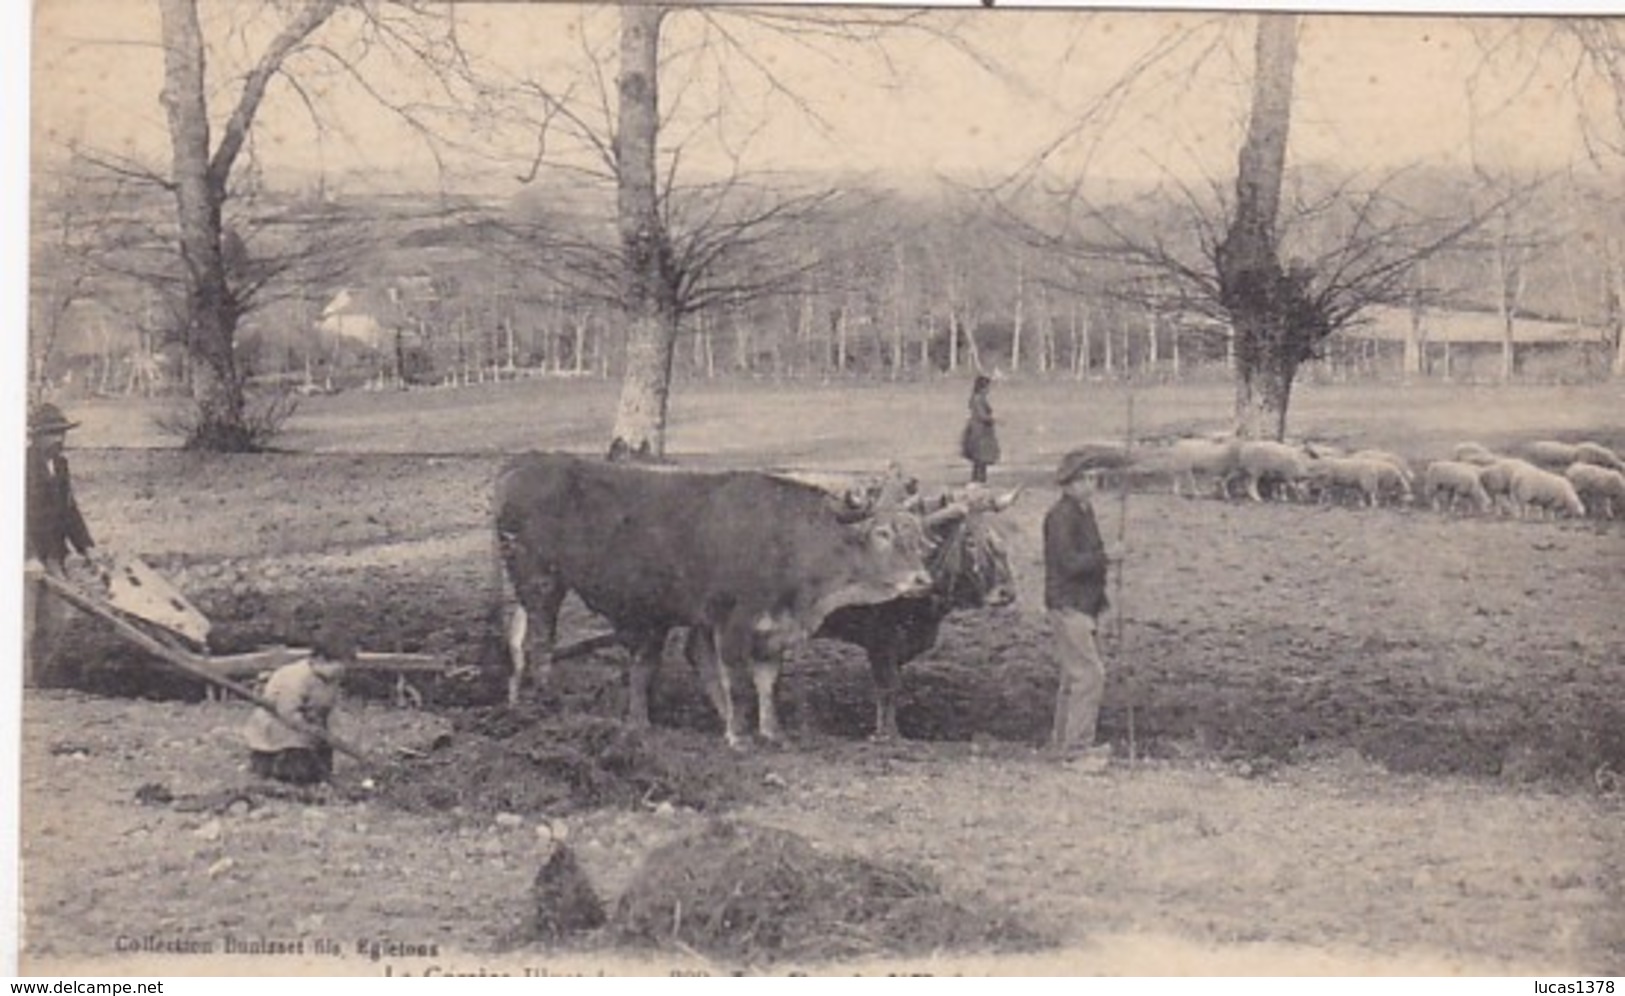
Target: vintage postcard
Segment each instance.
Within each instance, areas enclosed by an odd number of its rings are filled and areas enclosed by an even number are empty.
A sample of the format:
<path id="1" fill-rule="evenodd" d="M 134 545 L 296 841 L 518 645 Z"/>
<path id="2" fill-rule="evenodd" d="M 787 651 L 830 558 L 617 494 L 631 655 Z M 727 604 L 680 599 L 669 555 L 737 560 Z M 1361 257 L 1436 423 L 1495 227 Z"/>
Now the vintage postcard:
<path id="1" fill-rule="evenodd" d="M 32 12 L 26 363 L 14 397 L 25 432 L 20 656 L 17 970 L 26 975 L 473 976 L 824 974 L 1531 976 L 1601 987 L 1625 955 L 1625 19 L 1076 8 L 224 0 L 38 0 Z"/>

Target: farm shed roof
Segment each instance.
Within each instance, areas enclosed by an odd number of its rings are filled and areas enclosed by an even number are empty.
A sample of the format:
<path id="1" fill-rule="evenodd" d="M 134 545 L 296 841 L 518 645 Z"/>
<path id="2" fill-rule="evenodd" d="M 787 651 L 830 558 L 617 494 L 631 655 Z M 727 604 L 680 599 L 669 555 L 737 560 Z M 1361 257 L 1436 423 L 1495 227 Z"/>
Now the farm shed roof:
<path id="1" fill-rule="evenodd" d="M 1422 312 L 1421 327 L 1423 339 L 1430 342 L 1473 343 L 1498 343 L 1502 341 L 1503 329 L 1500 315 L 1492 312 L 1429 309 Z M 1367 309 L 1361 321 L 1342 330 L 1337 334 L 1351 339 L 1402 342 L 1409 336 L 1412 318 L 1409 308 L 1377 306 Z M 1577 324 L 1521 317 L 1514 321 L 1513 337 L 1515 342 L 1538 343 L 1594 342 L 1603 340 L 1602 329 Z"/>

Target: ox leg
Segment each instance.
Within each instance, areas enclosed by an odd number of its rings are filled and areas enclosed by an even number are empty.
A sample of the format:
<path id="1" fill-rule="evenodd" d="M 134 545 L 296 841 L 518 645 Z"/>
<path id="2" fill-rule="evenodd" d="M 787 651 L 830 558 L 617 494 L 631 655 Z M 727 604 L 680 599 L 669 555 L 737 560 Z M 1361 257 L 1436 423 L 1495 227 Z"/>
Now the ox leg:
<path id="1" fill-rule="evenodd" d="M 724 726 L 725 738 L 729 747 L 736 750 L 742 747 L 733 703 L 728 661 L 719 650 L 717 636 L 711 628 L 703 626 L 692 626 L 685 649 L 689 661 L 699 674 L 704 688 Z"/>
<path id="2" fill-rule="evenodd" d="M 628 676 L 628 692 L 627 721 L 632 727 L 641 729 L 650 726 L 648 703 L 650 691 L 654 677 L 661 662 L 667 631 L 661 630 L 657 632 L 639 634 L 632 644 L 632 659 Z"/>
<path id="3" fill-rule="evenodd" d="M 782 657 L 776 653 L 770 653 L 763 658 L 752 662 L 752 676 L 758 703 L 758 727 L 761 737 L 768 742 L 776 744 L 782 742 L 782 734 L 776 711 L 775 698 L 776 685 L 782 668 Z"/>
<path id="4" fill-rule="evenodd" d="M 539 683 L 546 687 L 551 674 L 559 611 L 567 591 L 563 586 L 542 578 L 518 591 L 519 598 L 510 615 L 507 628 L 507 644 L 513 669 L 509 681 L 509 705 L 518 705 L 534 640 L 530 625 L 533 615 L 540 628 L 542 641 Z"/>
<path id="5" fill-rule="evenodd" d="M 508 698 L 510 706 L 518 705 L 527 666 L 526 648 L 528 633 L 528 613 L 522 605 L 516 605 L 510 610 L 505 629 L 506 643 L 510 659 L 511 671 L 509 679 Z"/>
<path id="6" fill-rule="evenodd" d="M 878 742 L 887 742 L 900 739 L 896 718 L 896 705 L 900 687 L 900 669 L 897 661 L 888 655 L 871 653 L 870 660 L 875 702 L 875 728 L 871 739 Z"/>

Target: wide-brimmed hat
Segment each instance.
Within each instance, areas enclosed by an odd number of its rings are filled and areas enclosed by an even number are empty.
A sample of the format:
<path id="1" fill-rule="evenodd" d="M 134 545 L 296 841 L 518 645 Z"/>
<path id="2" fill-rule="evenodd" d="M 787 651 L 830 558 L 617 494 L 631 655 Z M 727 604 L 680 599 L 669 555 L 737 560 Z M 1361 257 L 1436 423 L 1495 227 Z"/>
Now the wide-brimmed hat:
<path id="1" fill-rule="evenodd" d="M 1128 462 L 1120 451 L 1095 446 L 1076 449 L 1069 452 L 1060 460 L 1055 476 L 1055 484 L 1065 485 L 1092 471 L 1108 470 L 1123 467 Z"/>
<path id="2" fill-rule="evenodd" d="M 77 427 L 81 424 L 68 420 L 58 407 L 49 403 L 44 403 L 35 407 L 30 414 L 28 428 L 30 435 L 64 432 Z"/>

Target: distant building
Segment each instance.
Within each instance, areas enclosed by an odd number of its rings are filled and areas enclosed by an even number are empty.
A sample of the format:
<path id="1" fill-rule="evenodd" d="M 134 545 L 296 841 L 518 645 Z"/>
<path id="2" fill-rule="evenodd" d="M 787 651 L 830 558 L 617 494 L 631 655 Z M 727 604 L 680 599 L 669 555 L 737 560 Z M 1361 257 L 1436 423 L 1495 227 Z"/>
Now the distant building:
<path id="1" fill-rule="evenodd" d="M 1414 376 L 1476 381 L 1494 381 L 1502 376 L 1504 327 L 1502 316 L 1495 311 L 1472 311 L 1374 306 L 1365 310 L 1357 323 L 1336 332 L 1326 344 L 1325 363 L 1334 376 Z M 1605 329 L 1584 324 L 1516 316 L 1512 328 L 1514 373 L 1531 379 L 1552 380 L 1578 379 L 1607 373 L 1612 351 Z"/>
<path id="2" fill-rule="evenodd" d="M 354 341 L 373 349 L 383 348 L 393 332 L 376 317 L 381 309 L 368 299 L 370 295 L 347 288 L 341 288 L 323 309 L 319 324 L 320 329 L 325 333 Z"/>

